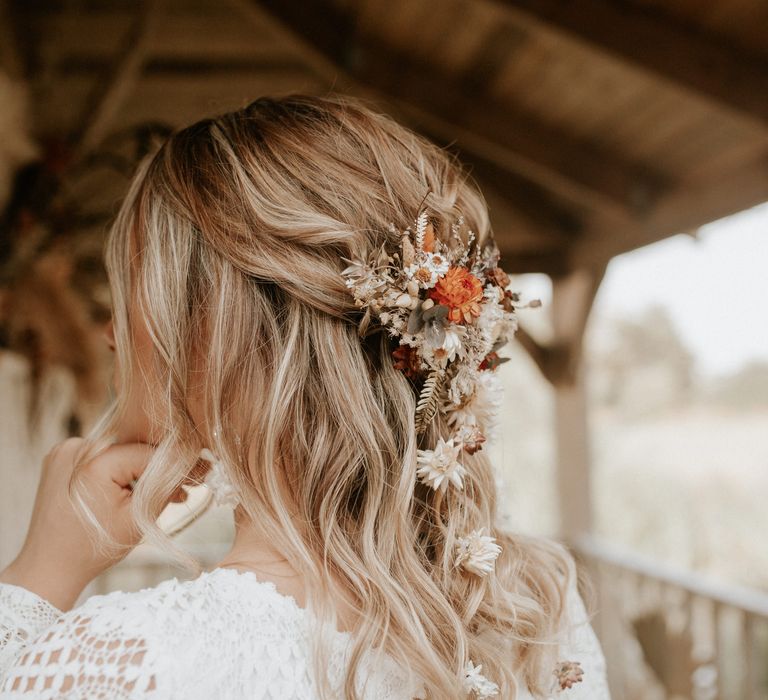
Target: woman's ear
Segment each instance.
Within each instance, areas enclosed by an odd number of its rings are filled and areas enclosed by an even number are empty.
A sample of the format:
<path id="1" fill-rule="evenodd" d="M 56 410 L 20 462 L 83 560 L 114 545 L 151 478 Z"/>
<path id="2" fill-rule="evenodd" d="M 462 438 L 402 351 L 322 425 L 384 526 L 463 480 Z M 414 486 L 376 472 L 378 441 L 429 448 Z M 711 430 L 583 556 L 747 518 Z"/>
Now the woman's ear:
<path id="1" fill-rule="evenodd" d="M 114 352 L 116 347 L 114 332 L 114 327 L 112 318 L 105 324 L 102 332 L 105 340 L 109 348 Z"/>

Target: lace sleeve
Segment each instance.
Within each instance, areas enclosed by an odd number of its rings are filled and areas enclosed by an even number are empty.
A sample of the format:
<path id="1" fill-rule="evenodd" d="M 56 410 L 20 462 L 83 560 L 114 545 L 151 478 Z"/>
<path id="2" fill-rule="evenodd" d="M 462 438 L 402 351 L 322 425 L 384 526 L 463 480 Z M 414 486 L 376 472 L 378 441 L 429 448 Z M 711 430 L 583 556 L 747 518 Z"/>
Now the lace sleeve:
<path id="1" fill-rule="evenodd" d="M 0 683 L 16 659 L 24 649 L 27 643 L 54 622 L 63 613 L 41 597 L 22 587 L 0 582 Z"/>
<path id="2" fill-rule="evenodd" d="M 45 700 L 64 697 L 76 699 L 116 698 L 124 700 L 153 697 L 156 686 L 147 642 L 137 631 L 136 620 L 126 615 L 119 605 L 107 608 L 85 605 L 63 613 L 30 591 L 8 584 L 0 584 L 0 699 Z"/>
<path id="3" fill-rule="evenodd" d="M 553 697 L 565 700 L 611 700 L 606 675 L 606 662 L 599 642 L 591 624 L 582 599 L 574 583 L 568 588 L 568 606 L 569 628 L 560 650 L 560 660 L 564 663 L 577 662 L 583 671 L 582 681 L 573 684 L 570 688 L 560 689 L 560 684 L 556 683 L 557 691 Z M 562 669 L 563 675 L 567 677 L 567 669 Z"/>

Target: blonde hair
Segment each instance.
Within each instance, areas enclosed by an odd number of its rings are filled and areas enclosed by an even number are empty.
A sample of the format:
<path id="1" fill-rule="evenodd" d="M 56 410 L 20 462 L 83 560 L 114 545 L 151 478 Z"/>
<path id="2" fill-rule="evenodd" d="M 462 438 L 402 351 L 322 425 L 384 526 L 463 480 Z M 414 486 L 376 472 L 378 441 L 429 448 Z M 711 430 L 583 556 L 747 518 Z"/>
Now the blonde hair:
<path id="1" fill-rule="evenodd" d="M 500 686 L 501 697 L 516 697 L 516 677 L 538 693 L 548 692 L 573 564 L 564 548 L 556 543 L 508 533 L 496 525 L 497 493 L 492 466 L 483 449 L 463 460 L 468 472 L 463 490 L 436 491 L 416 480 L 417 451 L 452 433 L 440 414 L 421 438 L 414 433 L 415 388 L 392 363 L 392 340 L 384 331 L 359 337 L 360 313 L 340 274 L 344 258 L 361 257 L 393 240 L 390 223 L 401 230 L 410 224 L 428 188 L 427 208 L 438 227 L 461 213 L 482 244 L 491 234 L 484 197 L 454 157 L 358 100 L 336 95 L 260 99 L 236 111 L 200 121 L 177 131 L 141 164 L 109 234 L 106 259 L 113 297 L 115 332 L 123 388 L 138 380 L 130 361 L 132 298 L 146 321 L 161 387 L 150 410 L 165 429 L 159 447 L 134 491 L 133 506 L 140 531 L 180 560 L 185 558 L 157 526 L 153 518 L 194 465 L 201 446 L 208 446 L 226 463 L 249 517 L 308 579 L 309 604 L 321 619 L 335 625 L 332 580 L 342 580 L 360 613 L 344 694 L 355 699 L 355 672 L 365 650 L 377 647 L 417 674 L 431 698 L 461 697 L 465 664 L 469 658 Z M 482 578 L 454 568 L 456 538 L 484 526 L 503 548 L 494 573 Z M 202 360 L 205 424 L 220 428 L 202 435 L 188 411 L 192 369 Z M 121 397 L 89 437 L 92 455 L 114 431 L 124 403 Z M 315 648 L 315 669 L 325 669 L 323 644 Z M 316 681 L 323 697 L 329 692 L 323 676 Z"/>

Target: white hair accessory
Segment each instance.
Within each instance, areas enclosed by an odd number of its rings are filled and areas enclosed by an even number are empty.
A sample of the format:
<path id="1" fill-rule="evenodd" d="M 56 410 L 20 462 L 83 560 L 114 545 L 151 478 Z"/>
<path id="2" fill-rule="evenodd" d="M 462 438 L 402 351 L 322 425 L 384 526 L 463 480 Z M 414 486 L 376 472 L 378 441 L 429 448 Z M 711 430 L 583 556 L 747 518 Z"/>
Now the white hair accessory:
<path id="1" fill-rule="evenodd" d="M 490 697 L 498 695 L 499 691 L 498 685 L 490 680 L 480 673 L 482 669 L 482 664 L 475 665 L 470 659 L 466 665 L 464 671 L 464 688 L 467 693 L 477 700 L 485 700 Z"/>
<path id="2" fill-rule="evenodd" d="M 214 502 L 218 505 L 228 505 L 233 507 L 238 506 L 239 500 L 236 489 L 232 484 L 227 475 L 226 470 L 221 460 L 213 454 L 209 448 L 203 448 L 199 454 L 200 458 L 211 463 L 211 468 L 206 477 L 204 482 L 211 491 L 213 496 Z"/>
<path id="3" fill-rule="evenodd" d="M 485 534 L 486 528 L 482 527 L 478 530 L 474 530 L 468 535 L 457 540 L 457 553 L 455 564 L 479 576 L 485 576 L 493 571 L 495 567 L 495 561 L 502 550 L 493 537 Z"/>

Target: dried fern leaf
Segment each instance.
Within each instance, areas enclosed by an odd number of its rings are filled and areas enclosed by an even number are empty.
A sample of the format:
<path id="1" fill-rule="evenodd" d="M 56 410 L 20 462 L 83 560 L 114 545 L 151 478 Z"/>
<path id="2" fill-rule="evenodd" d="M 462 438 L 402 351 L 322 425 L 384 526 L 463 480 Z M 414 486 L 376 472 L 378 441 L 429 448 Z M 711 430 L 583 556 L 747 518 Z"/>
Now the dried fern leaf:
<path id="1" fill-rule="evenodd" d="M 427 377 L 421 390 L 417 404 L 415 415 L 415 422 L 417 434 L 421 435 L 434 418 L 438 407 L 438 400 L 444 377 L 443 373 L 438 370 L 433 369 Z"/>
<path id="2" fill-rule="evenodd" d="M 428 222 L 428 215 L 426 211 L 422 211 L 418 216 L 416 224 L 417 224 L 415 237 L 416 247 L 417 250 L 422 251 L 424 246 L 424 239 Z"/>

